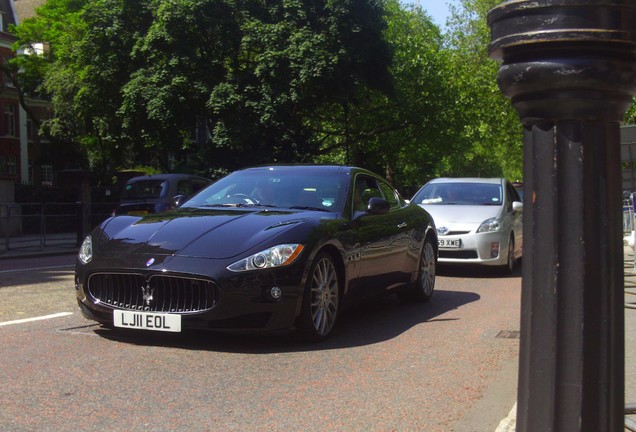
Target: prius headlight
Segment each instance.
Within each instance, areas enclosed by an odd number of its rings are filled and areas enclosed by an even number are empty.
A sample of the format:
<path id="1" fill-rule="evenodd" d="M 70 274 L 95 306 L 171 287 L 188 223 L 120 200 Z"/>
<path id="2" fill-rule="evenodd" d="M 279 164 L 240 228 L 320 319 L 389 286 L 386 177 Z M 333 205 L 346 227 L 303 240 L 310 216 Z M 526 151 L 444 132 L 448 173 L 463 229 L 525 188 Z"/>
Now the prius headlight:
<path id="1" fill-rule="evenodd" d="M 478 233 L 483 232 L 493 232 L 500 231 L 502 227 L 501 222 L 501 221 L 496 218 L 492 218 L 485 220 L 479 227 L 477 231 Z"/>
<path id="2" fill-rule="evenodd" d="M 92 238 L 89 234 L 84 240 L 79 250 L 78 257 L 82 264 L 86 264 L 91 261 L 93 253 Z"/>
<path id="3" fill-rule="evenodd" d="M 302 251 L 304 246 L 300 244 L 282 244 L 267 249 L 240 260 L 227 267 L 228 270 L 238 272 L 263 269 L 279 267 L 289 265 L 299 256 Z"/>

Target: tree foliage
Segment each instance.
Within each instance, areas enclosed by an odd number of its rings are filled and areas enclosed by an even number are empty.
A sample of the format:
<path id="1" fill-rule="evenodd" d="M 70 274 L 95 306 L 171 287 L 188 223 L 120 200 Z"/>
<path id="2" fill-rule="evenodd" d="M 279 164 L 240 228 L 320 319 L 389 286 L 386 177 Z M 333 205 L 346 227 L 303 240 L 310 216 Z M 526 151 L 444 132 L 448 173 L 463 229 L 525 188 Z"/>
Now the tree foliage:
<path id="1" fill-rule="evenodd" d="M 144 161 L 138 155 L 152 154 L 159 169 L 168 170 L 172 156 L 188 153 L 212 174 L 244 166 L 275 162 L 336 162 L 360 165 L 384 173 L 399 186 L 417 186 L 432 177 L 443 175 L 520 175 L 520 127 L 509 103 L 500 95 L 495 82 L 497 64 L 487 58 L 488 33 L 484 17 L 493 0 L 464 0 L 449 33 L 443 34 L 420 7 L 406 7 L 398 0 L 48 0 L 35 17 L 14 28 L 18 47 L 34 47 L 44 40 L 49 48 L 41 55 L 21 55 L 15 61 L 16 80 L 30 92 L 49 97 L 56 115 L 43 123 L 43 130 L 56 140 L 81 144 L 93 169 L 102 169 L 105 179 L 109 170 L 132 167 Z M 191 131 L 203 122 L 210 134 L 206 145 L 198 147 L 190 139 Z"/>
<path id="2" fill-rule="evenodd" d="M 38 17 L 18 27 L 16 34 L 22 47 L 46 39 L 54 48 L 46 58 L 20 58 L 23 64 L 32 61 L 43 62 L 46 67 L 26 68 L 41 80 L 34 86 L 50 95 L 57 116 L 46 125 L 51 135 L 85 143 L 88 151 L 101 156 L 102 164 L 131 165 L 129 156 L 151 150 L 166 169 L 168 156 L 190 146 L 189 133 L 199 121 L 206 121 L 210 132 L 210 144 L 200 151 L 200 156 L 210 164 L 231 169 L 239 166 L 276 161 L 290 162 L 308 158 L 321 152 L 322 141 L 312 128 L 312 118 L 327 105 L 353 99 L 363 88 L 386 93 L 391 85 L 388 70 L 390 52 L 382 37 L 385 24 L 382 7 L 375 1 L 343 0 L 324 1 L 290 0 L 261 1 L 217 0 L 120 0 L 70 1 L 54 0 L 41 8 Z M 45 32 L 51 21 L 68 22 L 72 17 L 72 25 L 60 35 Z"/>
<path id="3" fill-rule="evenodd" d="M 448 83 L 456 89 L 455 93 L 458 97 L 453 118 L 458 119 L 460 126 L 454 139 L 465 149 L 462 153 L 451 153 L 446 158 L 449 175 L 502 176 L 514 179 L 522 179 L 522 128 L 515 110 L 509 100 L 505 98 L 498 88 L 496 78 L 499 64 L 488 57 L 488 48 L 490 41 L 490 32 L 487 22 L 487 13 L 501 2 L 497 0 L 460 0 L 460 7 L 453 10 L 447 42 L 449 50 L 452 54 L 452 65 Z"/>

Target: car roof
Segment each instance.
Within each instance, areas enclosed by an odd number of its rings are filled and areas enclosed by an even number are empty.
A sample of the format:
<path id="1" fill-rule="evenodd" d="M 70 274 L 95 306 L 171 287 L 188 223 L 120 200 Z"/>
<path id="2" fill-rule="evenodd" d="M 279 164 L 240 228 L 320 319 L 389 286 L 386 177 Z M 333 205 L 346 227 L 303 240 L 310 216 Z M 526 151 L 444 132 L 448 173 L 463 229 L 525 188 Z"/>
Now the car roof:
<path id="1" fill-rule="evenodd" d="M 189 174 L 177 173 L 173 173 L 169 174 L 158 174 L 141 176 L 133 177 L 126 182 L 129 183 L 146 180 L 170 180 L 193 179 L 197 179 L 206 181 L 211 183 L 211 180 L 198 176 Z"/>
<path id="2" fill-rule="evenodd" d="M 326 174 L 324 175 L 335 174 L 346 174 L 363 173 L 375 176 L 377 177 L 378 175 L 366 169 L 354 166 L 340 165 L 305 164 L 304 164 L 275 164 L 271 165 L 268 165 L 245 168 L 235 172 L 243 172 L 267 170 L 274 172 L 278 171 L 281 172 L 318 172 Z"/>
<path id="3" fill-rule="evenodd" d="M 451 178 L 448 177 L 444 178 L 437 178 L 428 182 L 431 183 L 467 183 L 490 184 L 500 184 L 506 180 L 503 178 L 487 178 L 465 177 L 455 177 Z"/>
<path id="4" fill-rule="evenodd" d="M 315 170 L 330 171 L 346 171 L 348 167 L 340 165 L 331 165 L 309 164 L 274 164 L 268 165 L 257 166 L 246 168 L 238 171 L 265 170 L 280 170 L 285 171 L 303 169 Z"/>

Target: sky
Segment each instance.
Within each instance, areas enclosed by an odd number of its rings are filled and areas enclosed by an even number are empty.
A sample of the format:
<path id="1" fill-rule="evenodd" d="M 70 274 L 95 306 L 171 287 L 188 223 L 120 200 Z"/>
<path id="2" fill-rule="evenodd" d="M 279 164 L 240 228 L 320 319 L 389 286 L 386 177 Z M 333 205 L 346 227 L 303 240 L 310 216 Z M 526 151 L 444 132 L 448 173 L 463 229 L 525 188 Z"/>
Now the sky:
<path id="1" fill-rule="evenodd" d="M 419 0 L 419 4 L 428 14 L 432 16 L 433 20 L 440 28 L 445 28 L 446 20 L 449 14 L 448 4 L 458 4 L 458 0 Z M 408 0 L 408 3 L 413 4 L 418 4 L 418 0 Z"/>

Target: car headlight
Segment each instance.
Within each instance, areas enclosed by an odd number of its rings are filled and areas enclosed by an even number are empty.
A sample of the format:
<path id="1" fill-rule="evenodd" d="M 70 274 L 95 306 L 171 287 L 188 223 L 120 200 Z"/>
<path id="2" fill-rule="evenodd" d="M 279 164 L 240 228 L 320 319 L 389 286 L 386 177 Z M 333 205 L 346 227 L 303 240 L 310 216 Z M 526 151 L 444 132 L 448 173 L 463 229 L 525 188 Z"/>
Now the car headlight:
<path id="1" fill-rule="evenodd" d="M 483 232 L 491 232 L 500 231 L 501 229 L 501 221 L 495 218 L 490 218 L 483 222 L 479 227 L 477 231 L 478 233 Z"/>
<path id="2" fill-rule="evenodd" d="M 86 264 L 91 261 L 93 253 L 92 240 L 91 235 L 88 235 L 84 240 L 79 250 L 78 257 L 82 264 Z"/>
<path id="3" fill-rule="evenodd" d="M 228 270 L 236 272 L 273 268 L 291 264 L 300 254 L 304 247 L 302 244 L 282 244 L 267 249 L 236 262 L 227 267 Z"/>

